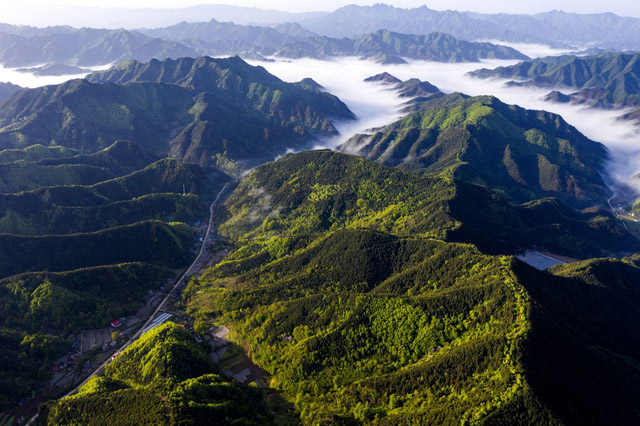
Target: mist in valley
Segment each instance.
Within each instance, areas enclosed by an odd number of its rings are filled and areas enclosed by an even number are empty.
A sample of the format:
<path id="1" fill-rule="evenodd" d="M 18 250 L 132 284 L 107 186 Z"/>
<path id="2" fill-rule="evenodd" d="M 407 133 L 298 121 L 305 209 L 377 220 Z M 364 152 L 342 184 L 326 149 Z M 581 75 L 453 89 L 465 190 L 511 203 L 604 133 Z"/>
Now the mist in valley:
<path id="1" fill-rule="evenodd" d="M 611 157 L 607 170 L 613 187 L 619 184 L 633 187 L 640 195 L 640 183 L 632 178 L 640 172 L 640 129 L 632 122 L 618 119 L 626 111 L 594 109 L 579 105 L 562 104 L 545 101 L 544 96 L 554 89 L 527 88 L 506 86 L 506 80 L 483 80 L 468 76 L 469 72 L 481 68 L 492 68 L 512 65 L 518 62 L 494 60 L 477 63 L 447 63 L 416 61 L 401 65 L 384 65 L 355 58 L 338 58 L 328 61 L 306 59 L 285 61 L 275 58 L 276 62 L 251 62 L 265 68 L 273 74 L 288 82 L 294 82 L 310 76 L 328 91 L 337 96 L 358 116 L 355 122 L 336 122 L 340 136 L 319 142 L 317 148 L 334 148 L 357 133 L 370 133 L 371 129 L 392 123 L 404 114 L 398 112 L 408 99 L 400 97 L 386 86 L 362 81 L 366 78 L 383 72 L 387 72 L 402 80 L 415 78 L 432 83 L 445 93 L 460 92 L 471 96 L 492 95 L 509 104 L 515 104 L 528 109 L 545 110 L 559 114 L 569 123 L 591 139 L 603 143 L 610 151 Z M 529 54 L 536 50 L 542 54 L 560 54 L 565 52 L 550 48 L 541 49 L 534 45 Z M 572 89 L 556 88 L 570 94 Z"/>

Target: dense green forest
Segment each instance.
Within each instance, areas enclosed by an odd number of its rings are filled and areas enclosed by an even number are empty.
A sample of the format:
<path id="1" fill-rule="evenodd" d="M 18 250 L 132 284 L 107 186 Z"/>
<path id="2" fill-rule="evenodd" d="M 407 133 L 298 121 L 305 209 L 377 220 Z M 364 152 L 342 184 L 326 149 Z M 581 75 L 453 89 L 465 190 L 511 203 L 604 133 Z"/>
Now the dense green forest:
<path id="1" fill-rule="evenodd" d="M 128 263 L 122 264 L 80 269 L 68 272 L 42 272 L 26 273 L 3 279 L 0 283 L 0 292 L 3 303 L 0 307 L 0 326 L 7 328 L 17 328 L 32 332 L 45 332 L 55 330 L 61 334 L 65 332 L 75 332 L 85 329 L 101 328 L 110 323 L 115 318 L 133 314 L 145 300 L 145 296 L 148 290 L 157 290 L 171 275 L 169 271 L 157 266 L 141 263 Z"/>
<path id="2" fill-rule="evenodd" d="M 198 345 L 187 331 L 171 323 L 167 323 L 143 335 L 107 366 L 104 375 L 94 378 L 81 388 L 76 395 L 49 403 L 42 407 L 36 425 L 138 425 L 144 424 L 191 425 L 211 424 L 216 425 L 261 425 L 270 424 L 270 418 L 260 391 L 254 388 L 240 386 L 226 380 L 214 372 L 214 367 L 206 351 Z"/>
<path id="3" fill-rule="evenodd" d="M 548 112 L 528 110 L 512 105 L 507 105 L 492 96 L 468 97 L 458 94 L 453 94 L 421 103 L 413 107 L 417 112 L 407 115 L 395 123 L 378 130 L 372 135 L 357 135 L 338 148 L 382 163 L 429 174 L 451 176 L 461 180 L 486 186 L 505 195 L 518 202 L 525 202 L 544 197 L 558 197 L 574 206 L 587 207 L 596 204 L 603 204 L 610 194 L 601 176 L 608 154 L 601 144 L 591 141 L 557 115 Z"/>
<path id="4" fill-rule="evenodd" d="M 73 270 L 84 267 L 136 261 L 158 264 L 173 268 L 185 266 L 192 257 L 193 230 L 182 223 L 166 223 L 158 221 L 145 221 L 130 225 L 120 226 L 91 233 L 63 235 L 24 236 L 8 235 L 0 235 L 0 277 L 6 277 L 28 271 L 40 271 L 44 270 L 57 271 Z"/>
<path id="5" fill-rule="evenodd" d="M 612 210 L 604 172 L 609 153 L 555 114 L 508 105 L 491 96 L 445 95 L 429 83 L 413 79 L 403 82 L 386 73 L 369 78 L 415 100 L 404 105 L 405 117 L 370 134 L 354 136 L 336 151 L 302 151 L 262 165 L 290 148 L 300 149 L 317 139 L 338 134 L 332 119 L 354 119 L 347 106 L 310 79 L 290 84 L 236 57 L 225 59 L 203 57 L 127 62 L 84 79 L 18 92 L 0 103 L 0 425 L 15 413 L 17 405 L 54 397 L 73 383 L 52 387 L 52 364 L 71 349 L 82 331 L 108 328 L 112 320 L 138 313 L 156 290 L 165 291 L 193 260 L 197 250 L 195 224 L 206 225 L 212 202 L 225 186 L 234 191 L 212 209 L 217 237 L 210 253 L 226 253 L 200 274 L 193 272 L 175 305 L 181 326 L 168 322 L 140 336 L 74 395 L 42 404 L 36 425 L 253 425 L 286 424 L 319 425 L 640 425 L 640 241 L 636 222 L 620 220 Z M 448 35 L 411 36 L 382 31 L 355 39 L 313 38 L 283 54 L 302 55 L 305 48 L 334 50 L 354 43 L 359 55 L 396 63 L 396 54 L 441 55 L 444 60 L 471 60 L 479 55 L 518 53 L 486 44 L 462 44 Z M 618 73 L 602 54 L 591 68 L 592 78 L 576 69 L 594 59 L 523 62 L 508 71 L 539 77 L 543 67 L 553 82 L 562 74 L 587 88 L 609 68 L 614 81 L 631 81 L 633 72 Z M 530 249 L 572 258 L 547 270 L 537 270 L 514 257 Z M 260 379 L 241 386 L 230 378 L 247 357 L 260 368 Z M 223 325 L 230 329 L 227 358 L 211 353 L 211 329 Z M 83 356 L 99 358 L 97 344 Z M 429 49 L 416 51 L 415 43 L 429 44 Z"/>
<path id="6" fill-rule="evenodd" d="M 72 80 L 62 84 L 21 91 L 0 104 L 0 149 L 23 148 L 37 144 L 46 146 L 57 145 L 91 154 L 105 148 L 115 140 L 131 140 L 146 150 L 162 157 L 168 156 L 200 165 L 214 165 L 216 155 L 224 155 L 232 160 L 253 164 L 270 160 L 292 147 L 307 147 L 318 137 L 337 135 L 331 119 L 353 119 L 353 114 L 338 98 L 308 85 L 287 83 L 268 73 L 264 68 L 251 66 L 238 57 L 224 59 L 184 58 L 145 62 L 126 61 L 109 70 L 91 75 L 86 79 Z"/>
<path id="7" fill-rule="evenodd" d="M 158 290 L 175 273 L 165 268 L 182 268 L 193 259 L 194 231 L 188 224 L 208 217 L 208 206 L 230 177 L 216 168 L 186 164 L 173 159 L 160 159 L 133 142 L 118 141 L 103 149 L 86 155 L 67 148 L 39 145 L 1 151 L 0 195 L 0 330 L 2 334 L 0 374 L 0 412 L 8 412 L 17 406 L 19 400 L 41 391 L 51 377 L 51 364 L 69 351 L 72 336 L 76 336 L 84 330 L 104 328 L 115 318 L 135 314 L 147 301 L 149 290 Z"/>
<path id="8" fill-rule="evenodd" d="M 517 206 L 508 203 L 498 195 L 484 188 L 444 177 L 421 176 L 381 165 L 352 156 L 328 151 L 314 151 L 288 156 L 279 161 L 259 167 L 240 184 L 226 203 L 230 218 L 220 226 L 221 231 L 234 238 L 253 238 L 247 250 L 269 256 L 279 252 L 281 256 L 296 248 L 296 235 L 303 233 L 317 233 L 342 227 L 375 229 L 405 236 L 420 235 L 476 244 L 485 251 L 507 253 L 516 248 L 538 244 L 571 256 L 582 257 L 601 256 L 605 251 L 626 252 L 638 250 L 639 242 L 608 212 L 598 209 L 576 212 L 558 199 L 546 199 Z"/>
<path id="9" fill-rule="evenodd" d="M 71 347 L 67 335 L 87 329 L 103 328 L 116 318 L 135 313 L 144 302 L 147 290 L 157 290 L 171 274 L 166 269 L 147 264 L 132 263 L 97 267 L 61 273 L 42 272 L 21 274 L 0 281 L 0 333 L 3 337 L 0 346 L 0 382 L 4 385 L 0 389 L 0 411 L 12 408 L 16 403 L 16 399 L 27 396 L 49 377 L 51 365 Z"/>
<path id="10" fill-rule="evenodd" d="M 206 328 L 211 323 L 231 325 L 236 338 L 247 340 L 254 360 L 272 376 L 271 385 L 294 404 L 303 424 L 410 424 L 561 425 L 634 424 L 640 420 L 636 407 L 640 379 L 637 318 L 640 300 L 640 269 L 630 261 L 594 260 L 555 268 L 550 272 L 540 272 L 511 257 L 484 255 L 471 245 L 440 241 L 462 226 L 449 215 L 454 209 L 441 208 L 456 193 L 454 183 L 442 178 L 421 177 L 329 151 L 296 154 L 256 169 L 227 200 L 228 216 L 219 228 L 236 243 L 235 252 L 189 285 L 184 296 L 197 327 Z M 558 201 L 549 200 L 517 208 L 545 211 L 568 215 L 572 210 Z M 404 200 L 400 214 L 392 200 Z"/>

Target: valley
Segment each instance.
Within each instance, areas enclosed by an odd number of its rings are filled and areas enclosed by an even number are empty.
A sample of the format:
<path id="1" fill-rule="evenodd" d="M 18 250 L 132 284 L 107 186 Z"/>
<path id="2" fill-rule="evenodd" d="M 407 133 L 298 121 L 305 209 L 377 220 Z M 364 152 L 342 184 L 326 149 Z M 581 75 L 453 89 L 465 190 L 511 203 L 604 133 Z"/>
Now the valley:
<path id="1" fill-rule="evenodd" d="M 235 7 L 201 7 L 221 14 L 174 22 L 162 11 L 134 28 L 0 25 L 0 75 L 11 81 L 0 85 L 0 425 L 170 425 L 581 425 L 637 424 L 640 393 L 640 136 L 635 119 L 638 54 L 620 46 L 640 46 L 633 32 L 640 18 L 609 16 L 606 30 L 601 16 L 553 12 L 531 15 L 489 14 L 377 5 L 301 14 Z M 191 17 L 189 7 L 172 12 Z"/>

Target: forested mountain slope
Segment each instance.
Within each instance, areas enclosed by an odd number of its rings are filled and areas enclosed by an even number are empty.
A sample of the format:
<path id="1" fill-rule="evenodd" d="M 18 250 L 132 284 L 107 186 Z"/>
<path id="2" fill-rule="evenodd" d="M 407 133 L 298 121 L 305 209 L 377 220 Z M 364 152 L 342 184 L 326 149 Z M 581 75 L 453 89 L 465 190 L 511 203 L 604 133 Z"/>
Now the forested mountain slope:
<path id="1" fill-rule="evenodd" d="M 0 148 L 23 148 L 36 144 L 48 146 L 53 143 L 89 154 L 107 147 L 115 140 L 129 139 L 147 150 L 161 156 L 171 155 L 176 158 L 200 164 L 215 164 L 215 155 L 224 155 L 233 160 L 254 163 L 271 159 L 289 148 L 306 146 L 317 137 L 338 134 L 330 119 L 353 119 L 353 114 L 338 98 L 305 85 L 285 83 L 262 68 L 250 66 L 239 58 L 217 59 L 203 57 L 198 59 L 184 58 L 179 60 L 153 61 L 148 63 L 126 62 L 113 69 L 90 76 L 88 80 L 73 80 L 60 85 L 22 91 L 0 104 Z"/>
<path id="2" fill-rule="evenodd" d="M 609 195 L 601 175 L 608 153 L 602 144 L 591 141 L 557 115 L 543 111 L 526 110 L 517 106 L 507 105 L 492 96 L 470 97 L 458 94 L 451 95 L 414 105 L 413 109 L 417 111 L 369 135 L 356 135 L 338 149 L 390 165 L 431 174 L 448 176 L 486 186 L 505 194 L 515 201 L 522 202 L 549 196 L 558 197 L 573 205 L 584 206 L 603 203 Z"/>
<path id="3" fill-rule="evenodd" d="M 155 424 L 188 425 L 214 424 L 219 425 L 260 425 L 271 424 L 270 417 L 259 390 L 234 384 L 214 373 L 214 368 L 205 350 L 195 342 L 188 332 L 174 324 L 168 323 L 148 332 L 134 343 L 107 367 L 104 375 L 94 378 L 80 389 L 78 394 L 43 406 L 36 424 L 72 425 L 80 423 L 88 425 Z"/>
<path id="4" fill-rule="evenodd" d="M 565 88 L 578 90 L 567 95 L 560 92 L 555 91 L 548 95 L 548 99 L 560 102 L 570 102 L 587 104 L 595 107 L 610 108 L 636 107 L 640 106 L 640 54 L 615 52 L 583 57 L 570 55 L 555 57 L 548 57 L 522 62 L 509 67 L 499 67 L 493 70 L 483 69 L 473 72 L 474 76 L 482 78 L 495 77 L 515 79 L 511 84 L 540 87 L 549 87 L 565 91 Z M 637 116 L 637 112 L 632 115 Z"/>
<path id="5" fill-rule="evenodd" d="M 602 424 L 610 419 L 620 425 L 639 421 L 634 402 L 638 396 L 638 363 L 636 318 L 639 300 L 638 268 L 627 261 L 593 260 L 541 273 L 508 256 L 489 256 L 466 244 L 442 242 L 441 238 L 453 235 L 459 224 L 452 200 L 466 194 L 450 179 L 418 176 L 329 151 L 293 155 L 256 169 L 227 200 L 228 218 L 219 228 L 234 242 L 236 250 L 187 288 L 189 311 L 204 328 L 212 321 L 229 325 L 250 345 L 252 358 L 273 377 L 271 384 L 294 403 L 303 425 L 323 422 L 365 424 L 458 424 L 465 422 L 488 425 L 559 425 Z M 498 201 L 483 206 L 499 217 Z M 459 202 L 475 212 L 480 210 L 463 199 Z M 625 310 L 612 308 L 624 299 Z M 604 371 L 594 367 L 603 362 Z"/>

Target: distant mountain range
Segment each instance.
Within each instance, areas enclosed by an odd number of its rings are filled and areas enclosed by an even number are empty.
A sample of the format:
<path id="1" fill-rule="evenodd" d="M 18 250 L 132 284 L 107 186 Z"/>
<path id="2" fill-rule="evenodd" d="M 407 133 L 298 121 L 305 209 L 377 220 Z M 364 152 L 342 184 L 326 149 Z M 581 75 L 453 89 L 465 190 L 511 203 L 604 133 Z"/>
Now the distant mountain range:
<path id="1" fill-rule="evenodd" d="M 38 28 L 3 25 L 0 28 L 0 63 L 8 67 L 23 67 L 47 64 L 55 64 L 72 65 L 81 67 L 112 63 L 134 58 L 145 62 L 156 57 L 165 58 L 169 57 L 198 56 L 197 52 L 187 47 L 174 42 L 157 39 L 135 32 L 123 30 L 111 30 L 63 27 Z"/>
<path id="2" fill-rule="evenodd" d="M 602 47 L 621 49 L 640 49 L 640 18 L 620 17 L 612 13 L 592 14 L 582 14 L 553 11 L 531 15 L 511 14 L 486 14 L 451 10 L 441 11 L 430 9 L 426 6 L 407 9 L 399 8 L 384 4 L 378 4 L 371 6 L 348 5 L 331 12 L 294 13 L 226 5 L 202 5 L 171 9 L 151 8 L 128 9 L 120 8 L 97 8 L 78 6 L 61 6 L 51 9 L 46 16 L 35 16 L 33 12 L 25 12 L 24 16 L 13 16 L 14 22 L 32 22 L 40 26 L 65 24 L 82 27 L 139 29 L 142 25 L 150 28 L 170 26 L 183 22 L 199 22 L 214 19 L 244 25 L 276 26 L 283 23 L 298 23 L 308 30 L 324 36 L 343 38 L 361 35 L 384 29 L 395 32 L 425 35 L 434 32 L 444 32 L 464 40 L 500 40 L 512 42 L 531 42 L 555 45 L 592 44 Z M 12 19 L 12 11 L 7 11 L 5 19 Z"/>
<path id="3" fill-rule="evenodd" d="M 129 61 L 109 70 L 93 74 L 82 80 L 72 80 L 60 85 L 21 91 L 0 104 L 0 148 L 22 148 L 36 144 L 48 146 L 54 141 L 61 146 L 78 150 L 83 153 L 93 153 L 120 139 L 132 140 L 147 150 L 162 156 L 168 155 L 194 163 L 214 164 L 218 155 L 236 161 L 267 161 L 291 148 L 303 148 L 317 138 L 338 134 L 331 119 L 349 120 L 354 118 L 350 110 L 335 96 L 318 90 L 307 83 L 293 84 L 284 82 L 260 67 L 252 67 L 239 58 L 218 59 L 202 58 L 143 62 Z"/>
<path id="4" fill-rule="evenodd" d="M 334 37 L 347 37 L 374 31 L 381 28 L 402 33 L 427 34 L 436 31 L 445 32 L 464 40 L 498 40 L 514 42 L 542 43 L 557 46 L 565 46 L 575 44 L 594 44 L 600 47 L 608 47 L 620 49 L 640 49 L 640 19 L 623 17 L 612 14 L 577 14 L 554 11 L 534 15 L 484 14 L 450 10 L 442 11 L 432 10 L 425 6 L 409 9 L 397 8 L 383 3 L 370 6 L 348 5 L 328 14 L 298 21 L 306 28 L 319 34 Z"/>
<path id="5" fill-rule="evenodd" d="M 640 53 L 603 53 L 598 55 L 582 57 L 570 55 L 555 57 L 548 57 L 522 62 L 512 66 L 493 69 L 483 69 L 470 73 L 476 77 L 485 78 L 494 77 L 516 79 L 507 84 L 547 88 L 565 88 L 578 89 L 578 91 L 567 94 L 557 91 L 552 92 L 547 96 L 548 100 L 559 102 L 569 102 L 587 104 L 595 107 L 606 108 L 640 107 Z M 634 112 L 626 115 L 630 118 L 634 118 L 640 114 L 640 108 Z"/>
<path id="6" fill-rule="evenodd" d="M 170 27 L 135 31 L 61 27 L 39 28 L 0 25 L 0 63 L 9 67 L 40 67 L 24 70 L 42 75 L 79 74 L 86 72 L 82 67 L 115 63 L 130 59 L 134 59 L 145 62 L 153 58 L 159 59 L 184 57 L 238 55 L 251 59 L 260 59 L 272 55 L 290 58 L 308 57 L 321 59 L 336 56 L 357 56 L 385 63 L 404 63 L 402 57 L 417 59 L 450 62 L 471 62 L 486 58 L 509 59 L 529 59 L 514 49 L 489 43 L 474 43 L 458 40 L 444 33 L 432 33 L 422 36 L 394 33 L 384 30 L 378 30 L 374 33 L 339 39 L 319 36 L 294 23 L 282 24 L 275 27 L 246 26 L 212 20 L 207 22 L 193 23 L 184 22 Z"/>

